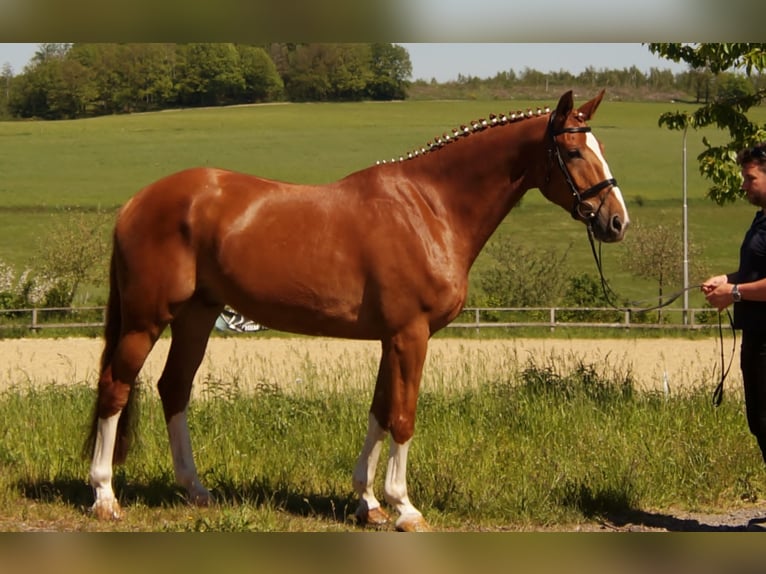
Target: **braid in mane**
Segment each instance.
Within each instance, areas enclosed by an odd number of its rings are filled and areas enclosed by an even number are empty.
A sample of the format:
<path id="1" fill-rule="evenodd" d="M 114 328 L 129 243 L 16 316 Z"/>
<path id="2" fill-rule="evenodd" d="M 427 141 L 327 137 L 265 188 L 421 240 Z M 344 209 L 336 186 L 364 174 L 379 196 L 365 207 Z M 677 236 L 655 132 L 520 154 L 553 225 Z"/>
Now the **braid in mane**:
<path id="1" fill-rule="evenodd" d="M 490 114 L 489 119 L 472 120 L 468 126 L 462 125 L 458 128 L 453 128 L 450 135 L 446 132 L 430 141 L 423 146 L 398 157 L 387 160 L 377 161 L 375 165 L 381 165 L 406 161 L 437 151 L 446 145 L 477 132 L 490 128 L 516 122 L 550 113 L 550 107 L 538 108 L 534 111 L 528 108 L 526 112 L 520 111 L 500 115 Z"/>

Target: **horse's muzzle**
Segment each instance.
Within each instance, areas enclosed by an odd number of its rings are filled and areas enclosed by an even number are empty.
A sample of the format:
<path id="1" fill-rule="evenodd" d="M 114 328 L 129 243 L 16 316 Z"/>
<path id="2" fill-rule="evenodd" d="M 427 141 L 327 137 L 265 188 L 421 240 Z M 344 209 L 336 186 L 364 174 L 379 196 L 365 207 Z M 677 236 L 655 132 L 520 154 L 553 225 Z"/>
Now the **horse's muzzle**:
<path id="1" fill-rule="evenodd" d="M 591 230 L 595 238 L 602 242 L 609 243 L 618 242 L 623 239 L 628 226 L 627 218 L 620 214 L 610 214 L 603 217 L 593 217 L 590 221 Z"/>

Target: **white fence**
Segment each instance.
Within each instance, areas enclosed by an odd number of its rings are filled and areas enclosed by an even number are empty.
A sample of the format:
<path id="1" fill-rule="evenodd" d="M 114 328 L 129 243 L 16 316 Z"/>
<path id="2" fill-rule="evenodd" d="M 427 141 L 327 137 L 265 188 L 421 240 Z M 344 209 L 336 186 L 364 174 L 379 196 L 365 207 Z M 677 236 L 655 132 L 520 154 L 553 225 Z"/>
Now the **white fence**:
<path id="1" fill-rule="evenodd" d="M 612 308 L 526 307 L 524 308 L 465 308 L 455 321 L 448 326 L 452 328 L 494 328 L 543 327 L 551 328 L 581 327 L 616 328 L 621 329 L 640 328 L 661 329 L 665 328 L 698 329 L 718 327 L 718 312 L 710 308 L 696 308 L 684 310 L 680 308 L 668 308 L 653 311 L 619 310 Z"/>
<path id="2" fill-rule="evenodd" d="M 686 310 L 674 307 L 659 311 L 643 312 L 617 310 L 610 308 L 584 308 L 540 307 L 536 308 L 465 308 L 457 318 L 447 327 L 455 329 L 479 329 L 533 327 L 546 327 L 551 329 L 572 327 L 628 329 L 632 328 L 653 329 L 700 329 L 718 326 L 718 316 L 716 310 L 695 308 Z M 105 306 L 87 307 L 20 309 L 0 310 L 0 332 L 10 329 L 23 330 L 102 328 L 105 320 Z"/>

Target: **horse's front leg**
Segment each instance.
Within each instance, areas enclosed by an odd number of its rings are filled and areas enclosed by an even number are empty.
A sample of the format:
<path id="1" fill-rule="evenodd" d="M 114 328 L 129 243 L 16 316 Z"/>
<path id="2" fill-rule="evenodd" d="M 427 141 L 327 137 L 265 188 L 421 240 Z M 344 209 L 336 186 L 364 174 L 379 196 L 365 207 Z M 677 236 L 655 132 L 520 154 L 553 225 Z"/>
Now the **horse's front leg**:
<path id="1" fill-rule="evenodd" d="M 399 517 L 396 522 L 396 530 L 416 532 L 431 530 L 421 513 L 411 502 L 408 496 L 406 479 L 407 459 L 411 439 L 401 443 L 392 439 L 390 447 L 385 483 L 385 497 L 387 502 L 398 511 Z"/>
<path id="2" fill-rule="evenodd" d="M 361 500 L 357 516 L 362 518 L 367 517 L 366 522 L 377 522 L 377 518 L 384 515 L 372 491 L 372 484 L 375 468 L 386 431 L 390 432 L 391 438 L 384 490 L 386 502 L 397 510 L 399 516 L 396 522 L 396 529 L 404 531 L 419 531 L 430 530 L 421 513 L 409 500 L 406 481 L 407 459 L 409 447 L 414 431 L 418 391 L 427 349 L 428 333 L 427 326 L 416 327 L 399 333 L 390 339 L 383 341 L 383 349 L 370 416 L 367 439 L 354 474 L 356 488 Z"/>

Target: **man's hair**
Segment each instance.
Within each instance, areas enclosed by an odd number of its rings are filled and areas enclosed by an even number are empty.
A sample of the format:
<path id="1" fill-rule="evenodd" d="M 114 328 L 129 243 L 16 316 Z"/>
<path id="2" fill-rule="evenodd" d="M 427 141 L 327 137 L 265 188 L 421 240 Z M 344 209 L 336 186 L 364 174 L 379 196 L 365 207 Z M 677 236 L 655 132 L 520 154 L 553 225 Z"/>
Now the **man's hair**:
<path id="1" fill-rule="evenodd" d="M 751 147 L 740 151 L 737 156 L 737 163 L 741 166 L 752 164 L 756 164 L 761 170 L 766 171 L 766 142 L 763 142 Z"/>

